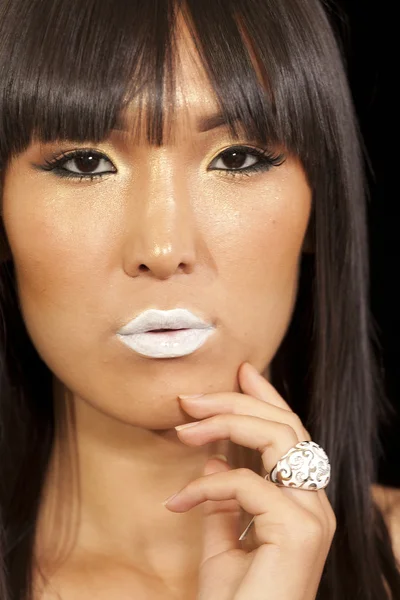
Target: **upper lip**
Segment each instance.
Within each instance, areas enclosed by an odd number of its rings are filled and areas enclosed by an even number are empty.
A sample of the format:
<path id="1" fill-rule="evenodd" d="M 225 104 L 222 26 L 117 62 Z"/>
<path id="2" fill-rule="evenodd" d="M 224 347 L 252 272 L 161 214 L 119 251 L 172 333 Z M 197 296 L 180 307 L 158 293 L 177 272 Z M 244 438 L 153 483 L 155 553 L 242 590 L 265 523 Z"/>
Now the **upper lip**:
<path id="1" fill-rule="evenodd" d="M 170 310 L 164 310 L 150 309 L 143 312 L 138 315 L 128 323 L 119 329 L 118 333 L 121 335 L 126 335 L 142 333 L 148 331 L 158 329 L 170 329 L 193 328 L 200 329 L 213 327 L 213 325 L 205 321 L 193 313 L 189 310 L 181 308 L 177 308 Z"/>

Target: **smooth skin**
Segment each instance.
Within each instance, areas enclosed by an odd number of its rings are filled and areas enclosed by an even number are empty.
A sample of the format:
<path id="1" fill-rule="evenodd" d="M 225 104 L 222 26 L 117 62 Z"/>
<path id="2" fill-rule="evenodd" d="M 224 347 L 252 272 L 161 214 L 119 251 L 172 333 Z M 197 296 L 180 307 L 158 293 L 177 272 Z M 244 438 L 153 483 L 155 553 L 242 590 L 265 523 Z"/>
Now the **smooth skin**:
<path id="1" fill-rule="evenodd" d="M 323 569 L 336 528 L 336 518 L 324 490 L 311 491 L 277 486 L 247 468 L 231 470 L 227 464 L 212 458 L 206 463 L 204 476 L 191 482 L 166 503 L 166 507 L 175 512 L 188 511 L 200 503 L 208 501 L 205 506 L 203 553 L 200 568 L 198 600 L 266 600 L 315 600 Z M 206 394 L 198 398 L 181 399 L 181 404 L 187 413 L 199 420 L 194 426 L 178 426 L 178 435 L 183 443 L 193 446 L 203 445 L 212 441 L 229 439 L 233 442 L 260 452 L 265 470 L 270 472 L 280 457 L 298 442 L 311 439 L 298 417 L 273 387 L 251 364 L 246 362 L 239 368 L 239 381 L 243 393 L 226 393 Z M 239 506 L 255 516 L 254 525 L 259 546 L 249 553 L 243 550 L 238 539 Z"/>
<path id="2" fill-rule="evenodd" d="M 192 600 L 200 594 L 201 600 L 256 600 L 267 595 L 270 600 L 312 600 L 335 527 L 324 492 L 282 490 L 245 469 L 229 470 L 220 460 L 210 463 L 219 473 L 202 477 L 205 464 L 213 453 L 227 452 L 231 441 L 261 450 L 266 469 L 299 440 L 309 438 L 296 417 L 264 378 L 252 378 L 247 362 L 268 378 L 268 368 L 288 328 L 297 294 L 299 263 L 304 247 L 312 203 L 311 191 L 299 159 L 288 155 L 282 165 L 243 176 L 238 171 L 259 161 L 249 153 L 231 176 L 232 161 L 224 162 L 221 152 L 238 144 L 260 149 L 257 140 L 232 140 L 225 126 L 199 133 L 196 122 L 219 109 L 214 95 L 197 61 L 190 36 L 182 25 L 173 140 L 158 148 L 132 140 L 128 132 L 115 131 L 94 149 L 105 156 L 93 172 L 108 172 L 101 180 L 66 179 L 39 168 L 62 151 L 92 148 L 93 144 L 70 141 L 48 144 L 33 143 L 10 164 L 5 175 L 2 208 L 4 224 L 14 263 L 23 318 L 34 345 L 54 375 L 54 401 L 56 409 L 56 436 L 39 513 L 35 554 L 39 566 L 51 583 L 37 594 L 38 600 L 110 600 Z M 169 360 L 147 359 L 129 350 L 115 335 L 120 327 L 146 308 L 170 309 L 186 307 L 216 324 L 216 333 L 193 355 Z M 247 555 L 237 547 L 240 531 L 234 531 L 239 505 L 256 515 L 255 528 L 260 544 L 256 551 Z M 209 432 L 175 430 L 175 426 L 212 416 Z M 162 505 L 164 498 L 190 484 L 182 498 L 176 513 Z M 198 409 L 178 401 L 179 394 L 206 393 Z M 208 496 L 233 513 L 209 516 Z M 207 414 L 204 399 L 209 395 L 219 402 Z M 77 173 L 81 163 L 71 160 L 63 168 Z"/>

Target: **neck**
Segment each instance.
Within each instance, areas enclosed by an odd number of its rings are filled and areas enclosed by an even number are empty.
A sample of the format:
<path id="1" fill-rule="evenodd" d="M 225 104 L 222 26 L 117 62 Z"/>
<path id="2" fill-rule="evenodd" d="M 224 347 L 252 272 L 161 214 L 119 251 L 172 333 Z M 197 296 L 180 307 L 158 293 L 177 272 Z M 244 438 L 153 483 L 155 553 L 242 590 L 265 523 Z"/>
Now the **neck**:
<path id="1" fill-rule="evenodd" d="M 54 395 L 56 418 L 55 437 L 51 459 L 45 482 L 38 523 L 37 552 L 39 562 L 46 564 L 80 560 L 82 556 L 105 557 L 110 561 L 126 564 L 141 572 L 163 578 L 193 577 L 197 573 L 201 557 L 203 504 L 185 513 L 172 513 L 161 504 L 164 499 L 202 475 L 203 465 L 211 454 L 229 451 L 228 442 L 219 442 L 196 448 L 189 447 L 180 442 L 174 429 L 153 430 L 137 427 L 109 417 L 81 399 L 74 396 L 56 381 Z"/>

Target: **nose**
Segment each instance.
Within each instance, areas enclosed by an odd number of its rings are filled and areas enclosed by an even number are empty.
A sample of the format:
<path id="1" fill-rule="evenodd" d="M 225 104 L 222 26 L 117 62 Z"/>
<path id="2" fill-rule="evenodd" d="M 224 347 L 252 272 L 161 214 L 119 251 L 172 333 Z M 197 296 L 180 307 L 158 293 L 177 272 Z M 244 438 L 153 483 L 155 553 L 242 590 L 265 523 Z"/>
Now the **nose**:
<path id="1" fill-rule="evenodd" d="M 129 211 L 127 237 L 125 242 L 124 263 L 125 272 L 132 277 L 136 277 L 145 271 L 149 275 L 162 280 L 167 279 L 176 273 L 189 273 L 193 271 L 196 260 L 196 232 L 194 216 L 186 184 L 183 180 L 182 174 L 178 175 L 170 168 L 166 174 L 166 169 L 157 169 L 157 175 L 151 175 L 143 185 L 138 186 L 141 190 L 138 195 L 138 187 L 132 195 L 133 201 L 129 203 Z"/>

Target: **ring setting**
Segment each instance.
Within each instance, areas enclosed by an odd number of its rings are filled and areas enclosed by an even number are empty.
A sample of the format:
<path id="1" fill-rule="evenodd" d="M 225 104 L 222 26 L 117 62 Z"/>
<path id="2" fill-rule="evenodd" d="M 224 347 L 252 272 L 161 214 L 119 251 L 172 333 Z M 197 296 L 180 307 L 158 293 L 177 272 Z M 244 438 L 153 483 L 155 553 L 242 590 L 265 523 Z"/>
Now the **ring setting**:
<path id="1" fill-rule="evenodd" d="M 317 491 L 326 487 L 330 480 L 331 472 L 331 468 L 328 456 L 321 446 L 312 441 L 300 441 L 281 457 L 271 471 L 264 478 L 269 481 L 280 487 L 286 487 L 311 491 Z M 239 538 L 240 541 L 244 540 L 254 521 L 254 516 Z"/>
<path id="2" fill-rule="evenodd" d="M 298 489 L 313 490 L 324 489 L 329 483 L 331 471 L 330 463 L 327 455 L 321 446 L 312 441 L 301 441 L 292 448 L 284 455 L 280 459 L 272 470 L 265 478 L 279 486 L 290 487 Z"/>

